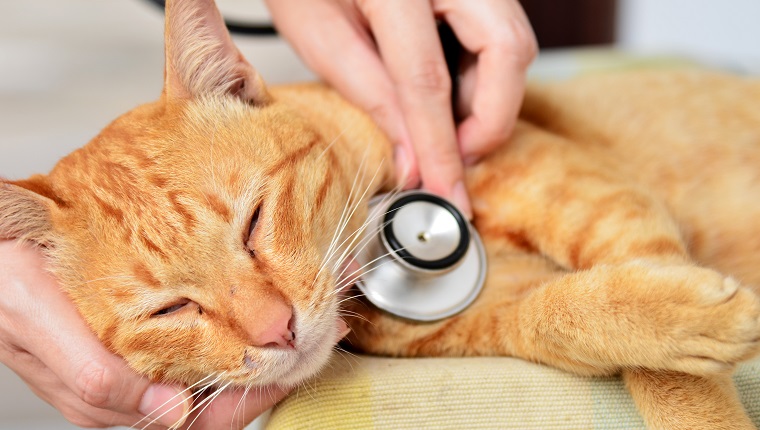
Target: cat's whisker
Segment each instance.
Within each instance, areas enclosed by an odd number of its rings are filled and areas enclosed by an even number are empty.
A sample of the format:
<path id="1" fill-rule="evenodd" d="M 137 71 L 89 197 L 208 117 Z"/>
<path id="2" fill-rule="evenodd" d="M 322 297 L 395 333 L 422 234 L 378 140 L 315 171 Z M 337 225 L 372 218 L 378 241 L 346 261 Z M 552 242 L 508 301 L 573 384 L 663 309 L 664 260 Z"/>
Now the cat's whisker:
<path id="1" fill-rule="evenodd" d="M 348 276 L 345 276 L 351 264 L 344 264 L 350 255 L 360 253 L 368 246 L 372 243 L 373 234 L 364 235 L 364 231 L 374 222 L 370 219 L 364 222 L 360 228 L 348 237 L 352 241 L 347 244 L 345 249 L 335 261 L 332 268 L 335 278 L 341 279 L 333 290 L 328 293 L 328 297 L 340 293 L 344 287 L 356 282 L 357 279 L 361 277 L 362 270 L 370 264 L 375 262 L 376 259 L 351 272 Z M 381 230 L 384 226 L 379 226 L 371 232 L 375 234 Z"/>
<path id="2" fill-rule="evenodd" d="M 365 297 L 365 294 L 356 294 L 358 295 L 353 295 L 345 298 L 340 301 L 339 304 L 347 303 L 348 302 L 355 301 L 363 297 Z M 339 313 L 339 315 L 344 316 L 363 317 L 362 315 L 356 312 L 347 310 L 348 309 L 341 309 Z"/>
<path id="3" fill-rule="evenodd" d="M 363 315 L 362 314 L 344 309 L 342 309 L 338 314 L 339 317 L 344 319 L 350 328 L 350 324 L 345 320 L 352 318 L 360 320 L 368 324 L 373 327 L 376 327 L 376 324 Z M 346 300 L 352 299 L 356 299 L 361 296 L 354 296 L 356 297 L 351 297 Z"/>
<path id="4" fill-rule="evenodd" d="M 304 391 L 306 390 L 305 386 L 305 382 L 302 381 L 297 384 L 294 388 L 294 394 L 290 394 L 293 396 L 297 399 L 299 399 L 303 389 Z"/>
<path id="5" fill-rule="evenodd" d="M 387 252 L 366 263 L 345 277 L 344 281 L 338 284 L 334 290 L 330 292 L 330 296 L 338 294 L 344 288 L 351 284 L 356 282 L 356 280 L 369 273 L 381 267 L 389 262 L 383 263 L 375 266 L 368 270 L 363 270 L 374 265 L 374 263 L 392 254 L 391 252 Z M 341 276 L 343 275 L 341 272 Z"/>
<path id="6" fill-rule="evenodd" d="M 363 234 L 369 226 L 373 224 L 376 219 L 377 219 L 384 214 L 377 214 L 373 213 L 367 218 L 357 230 L 350 234 L 339 246 L 341 247 L 349 240 L 353 238 L 360 237 L 365 237 L 360 243 L 365 240 L 371 241 L 371 235 L 363 235 Z M 380 224 L 375 230 L 371 232 L 376 234 L 385 226 Z M 342 261 L 339 257 L 334 263 L 334 267 L 337 267 L 339 263 L 342 263 Z M 353 242 L 347 246 L 347 250 L 351 249 Z"/>
<path id="7" fill-rule="evenodd" d="M 193 413 L 197 410 L 200 409 L 200 410 L 193 419 L 186 428 L 190 429 L 203 413 L 212 403 L 218 396 L 222 394 L 225 389 L 232 385 L 232 382 L 227 382 L 226 384 L 219 388 L 192 408 L 188 411 L 188 416 Z"/>
<path id="8" fill-rule="evenodd" d="M 248 382 L 246 385 L 247 391 L 247 393 L 259 391 L 259 394 L 258 399 L 261 399 L 261 396 L 262 390 L 260 386 L 256 385 L 252 382 Z M 244 399 L 243 406 L 243 416 L 245 416 L 245 407 L 246 409 L 247 404 L 245 400 Z M 248 393 L 247 395 L 246 393 L 245 399 L 247 400 Z M 259 402 L 262 400 L 258 400 Z"/>
<path id="9" fill-rule="evenodd" d="M 345 259 L 346 251 L 350 249 L 352 245 L 356 240 L 360 232 L 354 232 L 341 242 L 337 243 L 357 210 L 369 191 L 371 185 L 375 180 L 380 170 L 380 166 L 376 169 L 375 173 L 370 180 L 361 195 L 356 198 L 357 182 L 364 183 L 364 169 L 361 167 L 364 163 L 366 159 L 366 150 L 360 166 L 361 176 L 360 181 L 358 172 L 355 177 L 346 203 L 328 249 L 320 264 L 320 268 L 315 276 L 312 286 L 317 282 L 325 269 L 331 265 L 336 254 L 340 252 L 341 256 L 338 261 Z M 346 246 L 346 250 L 341 251 L 348 240 L 352 240 L 350 244 Z M 333 267 L 333 273 L 337 270 Z"/>
<path id="10" fill-rule="evenodd" d="M 357 292 L 348 296 L 347 296 L 341 300 L 341 303 L 348 302 L 352 300 L 358 301 L 358 303 L 362 304 L 362 302 L 358 300 L 366 296 L 365 294 L 359 291 L 355 291 Z"/>
<path id="11" fill-rule="evenodd" d="M 237 404 L 233 412 L 233 416 L 239 423 L 241 420 L 240 416 L 245 417 L 245 400 L 247 396 L 251 389 L 251 385 L 246 385 L 244 389 L 240 399 Z M 230 422 L 230 428 L 233 429 L 234 419 Z"/>
<path id="12" fill-rule="evenodd" d="M 364 182 L 365 172 L 364 166 L 367 160 L 367 153 L 366 150 L 362 157 L 353 181 L 340 218 L 337 224 L 340 228 L 336 230 L 336 233 L 343 229 L 350 216 L 347 216 L 353 204 L 355 204 L 354 195 L 360 187 L 358 184 Z M 332 237 L 339 237 L 339 234 Z"/>
<path id="13" fill-rule="evenodd" d="M 273 394 L 272 389 L 270 386 L 262 386 L 264 387 L 259 387 L 260 392 L 260 396 L 263 397 L 262 394 L 266 389 L 266 393 L 269 398 L 271 404 L 272 403 L 273 404 L 277 402 L 276 396 Z"/>
<path id="14" fill-rule="evenodd" d="M 228 372 L 225 371 L 218 374 L 213 380 L 208 382 L 198 390 L 194 392 L 193 401 L 194 402 L 201 398 L 201 397 L 205 395 L 206 391 L 213 389 L 214 386 L 226 376 Z M 197 408 L 197 405 L 187 411 L 183 417 L 183 421 L 187 420 Z M 200 402 L 201 403 L 209 401 L 209 398 L 218 396 L 222 389 L 219 389 L 213 393 Z M 192 426 L 192 422 L 188 427 L 188 429 Z"/>
<path id="15" fill-rule="evenodd" d="M 371 243 L 373 237 L 381 231 L 387 224 L 381 223 L 374 228 L 369 234 L 364 234 L 369 225 L 375 224 L 375 221 L 382 216 L 386 216 L 387 212 L 383 213 L 377 212 L 369 216 L 367 220 L 352 234 L 358 237 L 363 237 L 355 247 L 353 247 L 353 241 L 346 249 L 355 248 L 351 251 L 355 254 L 360 253 Z M 328 297 L 339 293 L 347 286 L 351 283 L 353 283 L 364 274 L 370 272 L 361 273 L 364 268 L 369 267 L 377 260 L 391 254 L 386 252 L 386 254 L 376 258 L 353 272 L 348 276 L 332 291 Z M 380 205 L 386 204 L 389 200 L 394 199 L 402 189 L 398 186 L 381 199 Z M 335 262 L 334 270 L 336 270 L 348 255 L 344 252 L 340 259 Z M 342 278 L 350 265 L 346 265 L 340 273 L 335 276 Z"/>
<path id="16" fill-rule="evenodd" d="M 302 382 L 303 386 L 304 386 L 304 390 L 306 393 L 311 399 L 312 400 L 317 400 L 312 392 L 316 393 L 316 391 L 317 391 L 315 386 L 311 386 L 308 384 L 312 383 L 312 381 L 307 379 Z"/>
<path id="17" fill-rule="evenodd" d="M 345 230 L 352 217 L 375 178 L 377 173 L 367 185 L 364 192 L 359 198 L 355 198 L 354 194 L 358 188 L 357 183 L 360 177 L 359 173 L 361 173 L 361 181 L 363 184 L 365 171 L 363 167 L 366 160 L 366 150 L 359 167 L 359 171 L 355 177 L 340 219 L 337 224 L 337 227 L 332 239 L 331 244 L 323 259 L 322 264 L 323 265 L 332 258 L 336 249 L 339 249 L 342 244 L 335 246 Z"/>
<path id="18" fill-rule="evenodd" d="M 188 392 L 192 392 L 194 388 L 203 383 L 210 378 L 215 376 L 211 374 L 184 389 L 172 397 L 156 408 L 150 413 L 140 420 L 131 426 L 131 428 L 135 428 L 143 422 L 151 417 L 153 413 L 163 408 Z M 153 424 L 162 417 L 183 404 L 180 403 L 159 415 L 155 417 L 141 429 L 144 430 Z M 212 384 L 219 380 L 220 376 L 218 376 L 209 384 Z"/>
<path id="19" fill-rule="evenodd" d="M 304 388 L 304 383 L 305 382 L 301 381 L 293 388 L 293 393 L 292 391 L 291 396 L 293 396 L 297 399 L 300 398 L 302 388 Z"/>
<path id="20" fill-rule="evenodd" d="M 356 188 L 357 181 L 359 180 L 359 173 L 364 171 L 362 167 L 365 161 L 363 158 L 360 163 L 359 170 L 355 176 L 342 212 L 337 223 L 337 226 L 324 257 L 320 265 L 320 269 L 317 275 L 317 279 L 325 264 L 329 259 L 333 252 L 333 249 L 346 226 L 350 217 L 345 216 L 350 212 L 349 208 L 351 205 L 352 197 Z"/>
<path id="21" fill-rule="evenodd" d="M 341 312 L 338 317 L 344 318 L 342 317 L 349 318 L 354 318 L 359 319 L 370 324 L 374 326 L 372 322 L 362 315 L 354 312 Z"/>
<path id="22" fill-rule="evenodd" d="M 341 356 L 348 362 L 352 369 L 353 371 L 353 365 L 349 359 L 350 358 L 354 359 L 355 361 L 359 361 L 359 356 L 356 354 L 343 348 L 339 345 L 336 345 L 335 348 L 336 351 L 341 353 Z"/>
<path id="23" fill-rule="evenodd" d="M 320 159 L 339 139 L 341 137 L 348 131 L 352 128 L 352 124 L 348 124 L 350 125 L 341 130 L 339 134 L 332 140 L 318 156 L 317 159 Z"/>
<path id="24" fill-rule="evenodd" d="M 362 319 L 370 323 L 363 315 L 357 312 L 346 309 L 340 309 L 338 312 L 338 316 L 343 317 L 343 316 L 351 318 L 357 318 Z M 358 302 L 357 304 L 364 305 L 364 302 L 358 301 L 360 299 L 366 295 L 363 294 L 357 294 L 357 295 L 345 298 L 340 302 L 343 303 L 353 300 L 357 300 Z"/>
<path id="25" fill-rule="evenodd" d="M 202 393 L 207 390 L 211 388 L 217 383 L 223 379 L 227 374 L 227 372 L 221 372 L 215 376 L 213 380 L 209 381 L 208 381 L 199 389 L 194 392 L 196 393 Z"/>
<path id="26" fill-rule="evenodd" d="M 365 294 L 357 290 L 354 294 L 348 295 L 340 300 L 339 303 L 340 304 L 353 300 L 359 299 L 366 296 Z"/>
<path id="27" fill-rule="evenodd" d="M 347 320 L 353 319 L 360 320 L 365 323 L 369 324 L 369 326 L 374 327 L 372 328 L 377 327 L 376 323 L 370 320 L 366 317 L 362 315 L 357 313 L 352 313 L 354 314 L 349 314 L 341 315 L 341 317 L 345 318 L 343 319 L 349 321 Z"/>
<path id="28" fill-rule="evenodd" d="M 344 243 L 351 238 L 360 237 L 366 237 L 367 243 L 371 242 L 373 235 L 379 233 L 386 225 L 382 223 L 373 231 L 368 235 L 364 235 L 365 230 L 379 218 L 384 216 L 388 213 L 375 212 L 369 216 L 359 228 L 345 239 Z M 400 187 L 396 187 L 395 189 L 382 198 L 380 204 L 383 205 L 396 196 L 401 191 Z M 345 258 L 346 252 L 344 252 L 342 256 L 334 263 L 334 271 L 342 263 Z M 353 242 L 347 246 L 347 250 L 350 250 L 353 245 Z M 365 246 L 363 246 L 359 251 L 363 250 Z M 353 252 L 356 252 L 354 248 Z"/>
<path id="29" fill-rule="evenodd" d="M 363 201 L 367 195 L 370 190 L 371 185 L 375 180 L 380 172 L 383 163 L 381 162 L 378 166 L 373 175 L 371 179 L 365 188 L 362 194 L 357 201 L 357 203 L 352 210 L 348 218 L 352 218 L 359 206 L 359 203 Z M 338 261 L 342 262 L 350 251 L 353 244 L 357 239 L 361 237 L 362 229 L 358 229 L 352 233 L 348 236 L 347 241 L 350 237 L 351 241 L 347 246 L 345 250 L 342 253 Z M 367 225 L 368 221 L 366 219 L 362 225 Z M 338 246 L 343 246 L 345 241 Z M 333 271 L 337 270 L 337 267 L 334 267 Z"/>
<path id="30" fill-rule="evenodd" d="M 368 234 L 362 236 L 364 237 L 353 250 L 353 254 L 359 254 L 368 246 L 372 243 L 373 236 L 379 233 L 384 228 L 386 224 L 380 224 Z M 345 282 L 358 279 L 362 275 L 355 275 L 358 273 L 365 267 L 369 266 L 379 259 L 391 254 L 387 253 L 382 255 L 363 265 L 363 266 L 356 270 L 347 277 Z M 343 277 L 346 271 L 350 265 L 346 265 L 340 273 L 335 276 L 339 278 Z M 368 220 L 362 227 L 366 230 L 370 221 Z M 340 291 L 343 287 L 336 287 L 334 294 Z"/>
<path id="31" fill-rule="evenodd" d="M 340 353 L 340 355 L 345 361 L 349 366 L 352 372 L 354 371 L 354 364 L 359 362 L 359 357 L 356 355 L 341 347 L 336 345 L 335 349 L 336 353 Z"/>

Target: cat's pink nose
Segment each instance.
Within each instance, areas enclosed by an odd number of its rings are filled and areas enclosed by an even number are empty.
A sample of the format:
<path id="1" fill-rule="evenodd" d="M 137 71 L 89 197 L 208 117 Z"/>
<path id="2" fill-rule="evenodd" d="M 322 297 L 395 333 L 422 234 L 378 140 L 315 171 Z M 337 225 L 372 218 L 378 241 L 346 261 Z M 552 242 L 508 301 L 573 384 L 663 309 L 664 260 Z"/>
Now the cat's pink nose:
<path id="1" fill-rule="evenodd" d="M 257 327 L 253 328 L 248 328 L 250 339 L 254 346 L 263 347 L 293 347 L 295 340 L 295 333 L 293 325 L 293 318 L 292 307 L 281 304 L 269 309 L 268 315 L 258 321 Z"/>

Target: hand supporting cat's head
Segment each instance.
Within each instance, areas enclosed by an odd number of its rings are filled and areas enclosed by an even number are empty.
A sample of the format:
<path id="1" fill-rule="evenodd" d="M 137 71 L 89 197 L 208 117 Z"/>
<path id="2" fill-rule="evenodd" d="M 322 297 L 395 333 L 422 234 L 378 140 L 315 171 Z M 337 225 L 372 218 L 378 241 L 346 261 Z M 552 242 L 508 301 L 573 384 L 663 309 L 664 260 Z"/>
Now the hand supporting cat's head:
<path id="1" fill-rule="evenodd" d="M 165 83 L 160 100 L 140 107 L 115 120 L 86 146 L 65 157 L 49 175 L 0 183 L 0 237 L 31 241 L 42 246 L 50 258 L 51 268 L 86 320 L 106 346 L 126 359 L 136 370 L 158 380 L 191 384 L 212 377 L 239 385 L 298 384 L 326 363 L 334 344 L 346 328 L 339 315 L 340 272 L 347 257 L 348 237 L 362 224 L 366 199 L 392 176 L 387 167 L 373 177 L 378 162 L 389 155 L 387 145 L 350 145 L 358 137 L 383 141 L 364 116 L 318 85 L 270 90 L 234 46 L 212 1 L 167 2 Z M 336 123 L 354 123 L 359 131 L 345 132 Z M 372 166 L 364 177 L 361 166 Z M 344 117 L 331 123 L 326 117 Z"/>

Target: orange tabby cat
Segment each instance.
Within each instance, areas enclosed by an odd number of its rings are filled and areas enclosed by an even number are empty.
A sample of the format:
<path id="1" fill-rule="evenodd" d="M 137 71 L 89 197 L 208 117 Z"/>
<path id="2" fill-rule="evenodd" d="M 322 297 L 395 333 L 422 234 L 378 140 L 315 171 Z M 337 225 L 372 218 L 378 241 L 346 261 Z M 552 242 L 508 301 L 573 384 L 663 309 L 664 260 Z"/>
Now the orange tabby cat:
<path id="1" fill-rule="evenodd" d="M 317 373 L 329 358 L 334 340 L 346 331 L 341 316 L 357 312 L 364 318 L 351 319 L 351 344 L 366 352 L 398 356 L 509 355 L 588 375 L 622 374 L 647 423 L 654 428 L 754 428 L 737 398 L 729 373 L 737 363 L 754 356 L 760 347 L 760 301 L 751 288 L 760 289 L 760 82 L 699 72 L 642 73 L 606 76 L 530 88 L 513 138 L 469 171 L 467 179 L 474 206 L 474 222 L 486 245 L 490 267 L 485 291 L 469 309 L 442 322 L 415 324 L 343 298 L 339 257 L 366 217 L 368 197 L 392 187 L 391 146 L 367 117 L 326 87 L 315 84 L 268 88 L 232 44 L 212 1 L 174 1 L 167 6 L 165 87 L 160 99 L 119 117 L 86 146 L 62 159 L 49 175 L 4 182 L 0 189 L 0 237 L 32 241 L 43 247 L 58 278 L 102 343 L 152 379 L 190 384 L 216 376 L 219 385 L 297 384 Z"/>

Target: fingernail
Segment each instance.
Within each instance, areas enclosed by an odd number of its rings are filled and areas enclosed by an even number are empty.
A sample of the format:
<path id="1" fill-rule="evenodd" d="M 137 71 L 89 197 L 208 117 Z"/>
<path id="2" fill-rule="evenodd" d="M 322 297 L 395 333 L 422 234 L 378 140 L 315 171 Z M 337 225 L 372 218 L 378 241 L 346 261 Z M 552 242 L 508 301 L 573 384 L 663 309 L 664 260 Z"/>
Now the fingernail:
<path id="1" fill-rule="evenodd" d="M 409 161 L 409 157 L 406 149 L 401 145 L 396 145 L 394 152 L 394 161 L 396 169 L 396 174 L 397 182 L 402 185 L 406 184 L 409 179 L 410 166 Z"/>
<path id="2" fill-rule="evenodd" d="M 465 186 L 463 181 L 459 181 L 453 186 L 451 195 L 453 202 L 468 220 L 472 220 L 473 215 L 468 193 Z"/>
<path id="3" fill-rule="evenodd" d="M 189 400 L 178 390 L 169 386 L 154 384 L 149 387 L 144 394 L 139 405 L 138 412 L 157 422 L 170 428 L 176 428 L 182 425 L 186 419 L 189 411 Z"/>

